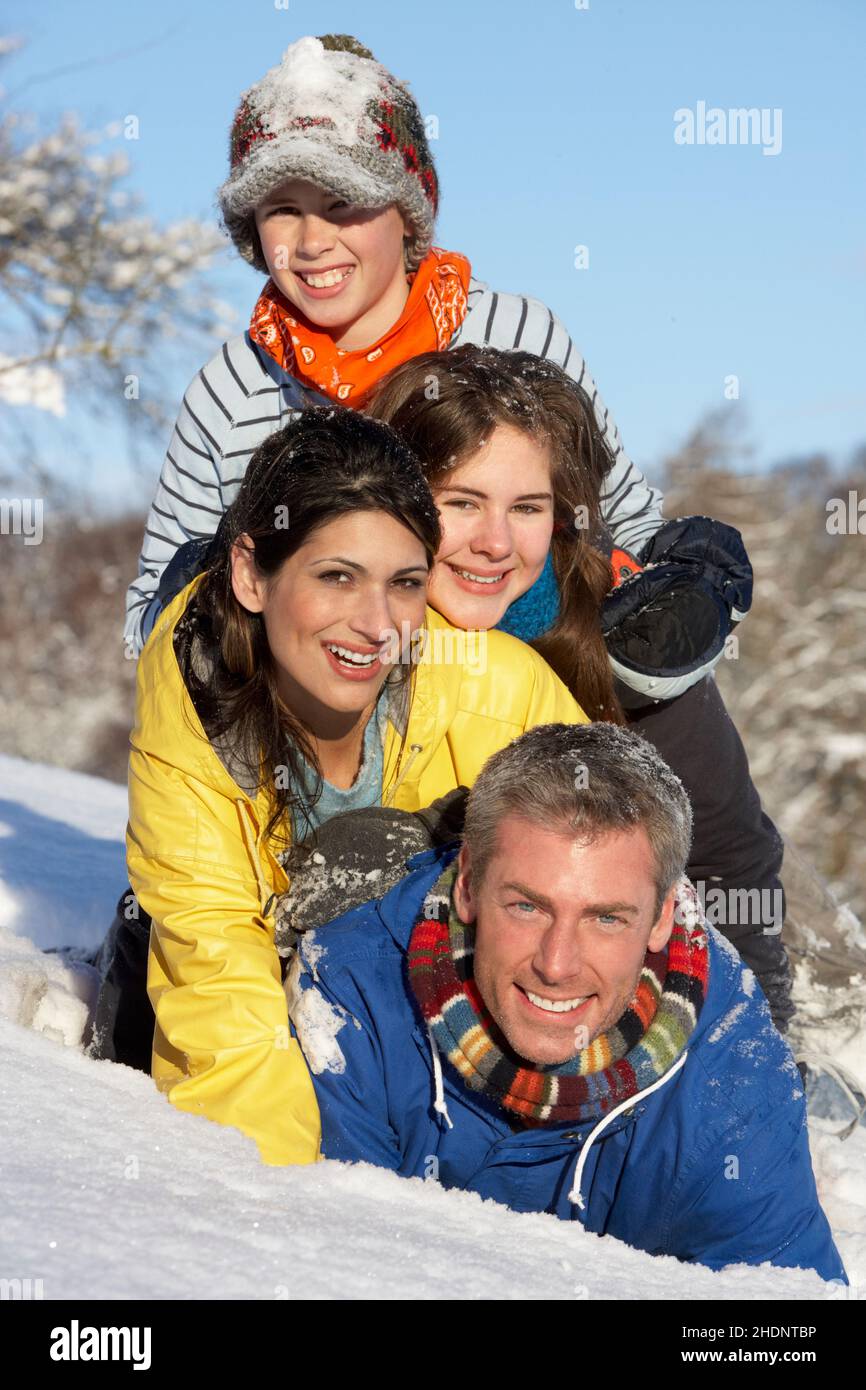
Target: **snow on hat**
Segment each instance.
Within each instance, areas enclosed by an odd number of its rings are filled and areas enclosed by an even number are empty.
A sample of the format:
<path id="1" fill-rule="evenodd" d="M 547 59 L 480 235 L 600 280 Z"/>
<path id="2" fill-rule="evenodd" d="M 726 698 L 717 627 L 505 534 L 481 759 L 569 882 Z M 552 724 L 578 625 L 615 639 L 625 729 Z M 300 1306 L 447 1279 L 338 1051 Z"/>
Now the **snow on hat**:
<path id="1" fill-rule="evenodd" d="M 405 83 L 394 77 L 352 35 L 305 36 L 289 46 L 280 62 L 242 96 L 230 134 L 230 175 L 218 193 L 224 224 L 241 256 L 263 273 L 267 272 L 255 224 L 254 209 L 268 193 L 291 177 L 303 178 L 361 207 L 380 208 L 396 202 L 414 230 L 406 245 L 407 267 L 414 271 L 430 249 L 438 200 L 438 180 L 420 112 Z"/>

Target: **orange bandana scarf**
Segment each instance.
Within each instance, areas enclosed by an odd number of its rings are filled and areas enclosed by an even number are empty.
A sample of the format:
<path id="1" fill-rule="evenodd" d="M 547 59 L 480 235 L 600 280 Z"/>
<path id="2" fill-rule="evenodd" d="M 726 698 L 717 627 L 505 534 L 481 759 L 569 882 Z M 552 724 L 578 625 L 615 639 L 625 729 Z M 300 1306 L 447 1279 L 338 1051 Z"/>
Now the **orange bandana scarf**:
<path id="1" fill-rule="evenodd" d="M 471 267 L 465 256 L 433 246 L 412 277 L 409 295 L 400 318 L 373 344 L 362 350 L 337 349 L 330 335 L 308 322 L 269 278 L 254 308 L 250 325 L 250 336 L 286 371 L 329 398 L 362 409 L 377 384 L 390 370 L 424 352 L 444 350 L 465 316 Z"/>

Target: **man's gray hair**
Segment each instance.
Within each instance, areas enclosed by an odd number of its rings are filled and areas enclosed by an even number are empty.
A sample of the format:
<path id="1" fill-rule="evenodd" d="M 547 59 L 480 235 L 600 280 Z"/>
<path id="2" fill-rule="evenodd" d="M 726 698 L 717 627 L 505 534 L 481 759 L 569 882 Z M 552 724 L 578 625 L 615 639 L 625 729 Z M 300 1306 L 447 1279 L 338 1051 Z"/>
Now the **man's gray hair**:
<path id="1" fill-rule="evenodd" d="M 656 920 L 671 886 L 685 873 L 691 843 L 692 809 L 683 785 L 651 744 L 635 733 L 607 722 L 584 724 L 551 724 L 536 726 L 487 759 L 468 796 L 463 837 L 468 853 L 472 885 L 477 893 L 495 851 L 499 824 L 506 816 L 516 816 L 541 827 L 592 839 L 606 831 L 644 826 L 656 861 Z"/>

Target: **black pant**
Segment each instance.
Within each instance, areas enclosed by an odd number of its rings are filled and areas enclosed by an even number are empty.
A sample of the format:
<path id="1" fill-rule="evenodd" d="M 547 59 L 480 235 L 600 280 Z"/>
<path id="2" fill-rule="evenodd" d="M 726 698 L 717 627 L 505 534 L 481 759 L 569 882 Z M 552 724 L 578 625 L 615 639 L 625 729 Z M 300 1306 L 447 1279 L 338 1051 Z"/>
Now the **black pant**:
<path id="1" fill-rule="evenodd" d="M 714 680 L 707 677 L 676 699 L 626 712 L 631 726 L 650 741 L 681 780 L 693 807 L 693 840 L 687 875 L 696 886 L 705 885 L 708 920 L 730 940 L 756 976 L 768 1000 L 775 1027 L 783 1032 L 794 1012 L 791 996 L 791 971 L 780 928 L 785 914 L 785 901 L 780 876 L 784 849 L 783 840 L 770 818 L 764 813 L 750 773 L 745 749 Z M 714 920 L 713 903 L 734 905 L 723 920 Z"/>
<path id="2" fill-rule="evenodd" d="M 85 1051 L 91 1058 L 110 1060 L 150 1073 L 155 1016 L 146 991 L 147 967 L 151 919 L 139 906 L 131 889 L 127 888 L 118 903 L 114 919 L 94 962 L 102 974 L 90 1039 Z"/>

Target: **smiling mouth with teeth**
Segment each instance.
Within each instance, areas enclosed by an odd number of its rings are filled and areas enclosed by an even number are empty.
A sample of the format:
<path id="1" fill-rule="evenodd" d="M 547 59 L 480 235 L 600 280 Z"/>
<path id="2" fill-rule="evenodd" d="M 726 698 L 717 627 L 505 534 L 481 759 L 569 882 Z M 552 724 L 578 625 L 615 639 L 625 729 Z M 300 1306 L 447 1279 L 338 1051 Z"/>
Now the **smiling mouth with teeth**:
<path id="1" fill-rule="evenodd" d="M 469 571 L 454 566 L 455 572 L 461 576 L 471 581 L 485 584 L 491 584 L 499 582 L 509 571 L 504 571 L 494 576 L 481 576 Z"/>
<path id="2" fill-rule="evenodd" d="M 341 660 L 347 664 L 364 667 L 370 666 L 379 659 L 379 651 L 365 654 L 334 644 L 327 644 L 327 649 Z"/>
<path id="3" fill-rule="evenodd" d="M 344 267 L 346 268 L 331 271 L 321 275 L 310 272 L 295 272 L 304 283 L 314 288 L 322 288 L 331 287 L 339 283 L 353 273 L 354 267 Z"/>
<path id="4" fill-rule="evenodd" d="M 547 1012 L 556 1013 L 563 1013 L 571 1011 L 584 1003 L 591 996 L 585 996 L 563 1001 L 547 999 L 526 989 L 524 992 L 531 1003 Z"/>

